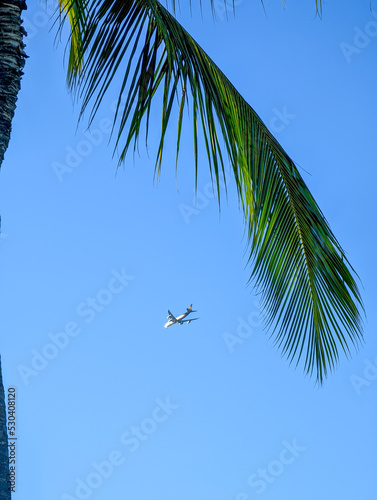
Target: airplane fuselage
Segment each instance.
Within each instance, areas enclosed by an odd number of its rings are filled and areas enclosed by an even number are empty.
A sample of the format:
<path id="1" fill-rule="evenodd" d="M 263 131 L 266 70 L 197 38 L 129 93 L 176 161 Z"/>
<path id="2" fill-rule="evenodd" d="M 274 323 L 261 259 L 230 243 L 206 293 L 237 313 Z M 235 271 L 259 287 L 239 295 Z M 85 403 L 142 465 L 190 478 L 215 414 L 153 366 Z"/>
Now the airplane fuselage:
<path id="1" fill-rule="evenodd" d="M 192 312 L 196 312 L 192 310 L 192 303 L 189 308 L 187 308 L 186 312 L 176 317 L 168 310 L 168 322 L 164 325 L 165 329 L 177 323 L 181 325 L 184 323 L 189 323 L 194 320 L 188 320 L 184 319 Z"/>
<path id="2" fill-rule="evenodd" d="M 188 312 L 185 313 L 176 317 L 177 322 L 181 322 L 180 321 L 188 316 L 188 314 L 191 314 Z"/>

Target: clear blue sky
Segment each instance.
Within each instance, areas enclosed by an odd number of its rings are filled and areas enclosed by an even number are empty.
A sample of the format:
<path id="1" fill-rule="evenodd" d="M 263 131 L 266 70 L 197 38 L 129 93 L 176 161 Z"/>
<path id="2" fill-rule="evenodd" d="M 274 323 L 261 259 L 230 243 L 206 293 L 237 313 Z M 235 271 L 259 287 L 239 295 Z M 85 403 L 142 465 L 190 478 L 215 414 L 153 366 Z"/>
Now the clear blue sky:
<path id="1" fill-rule="evenodd" d="M 218 1 L 216 23 L 205 6 L 202 20 L 195 3 L 192 18 L 184 5 L 178 18 L 226 74 L 271 129 L 302 170 L 305 179 L 361 279 L 367 317 L 364 346 L 348 361 L 343 355 L 337 369 L 321 388 L 279 356 L 258 318 L 258 301 L 247 285 L 248 273 L 242 217 L 232 185 L 219 217 L 218 206 L 212 195 L 205 155 L 201 155 L 197 206 L 194 200 L 192 139 L 189 126 L 185 127 L 176 188 L 174 173 L 175 128 L 168 139 L 160 184 L 153 183 L 154 147 L 159 128 L 158 114 L 154 115 L 148 154 L 140 140 L 140 155 L 129 156 L 125 167 L 116 171 L 108 129 L 114 96 L 109 96 L 88 134 L 84 122 L 77 125 L 78 111 L 66 89 L 63 59 L 65 41 L 54 48 L 54 34 L 43 4 L 29 2 L 25 16 L 28 55 L 9 148 L 1 171 L 1 351 L 5 389 L 17 388 L 17 500 L 127 499 L 138 500 L 262 500 L 375 499 L 377 493 L 376 464 L 377 379 L 376 256 L 376 108 L 377 4 L 371 13 L 369 1 L 324 3 L 323 19 L 315 18 L 314 1 L 289 0 L 285 9 L 278 0 L 265 4 L 265 14 L 258 0 L 239 2 L 227 21 Z M 193 302 L 200 321 L 164 330 L 168 308 L 177 315 Z"/>

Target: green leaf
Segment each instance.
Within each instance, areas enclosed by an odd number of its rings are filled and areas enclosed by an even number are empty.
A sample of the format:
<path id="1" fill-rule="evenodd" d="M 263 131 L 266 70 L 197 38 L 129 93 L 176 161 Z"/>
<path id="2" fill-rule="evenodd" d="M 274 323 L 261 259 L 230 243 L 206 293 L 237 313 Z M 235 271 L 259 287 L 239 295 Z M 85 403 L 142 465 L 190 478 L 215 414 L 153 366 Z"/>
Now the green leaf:
<path id="1" fill-rule="evenodd" d="M 119 161 L 123 162 L 132 142 L 136 145 L 144 119 L 148 136 L 150 106 L 161 94 L 161 135 L 156 157 L 156 176 L 161 173 L 165 135 L 172 118 L 172 110 L 178 102 L 177 141 L 176 157 L 178 161 L 185 106 L 191 110 L 193 123 L 195 180 L 197 176 L 199 134 L 203 138 L 211 174 L 220 196 L 220 179 L 225 177 L 224 162 L 229 159 L 244 213 L 249 245 L 249 261 L 252 269 L 250 278 L 262 295 L 268 326 L 277 346 L 290 362 L 303 362 L 304 372 L 315 376 L 320 384 L 336 364 L 342 350 L 347 356 L 362 340 L 362 325 L 360 313 L 363 308 L 353 269 L 292 160 L 272 135 L 259 117 L 205 52 L 162 5 L 154 0 L 131 1 L 121 0 L 92 0 L 87 3 L 82 30 L 82 50 L 73 66 L 83 69 L 72 73 L 71 85 L 82 98 L 82 113 L 90 104 L 92 120 L 116 74 L 122 77 L 114 123 L 116 134 L 116 148 L 120 149 Z"/>

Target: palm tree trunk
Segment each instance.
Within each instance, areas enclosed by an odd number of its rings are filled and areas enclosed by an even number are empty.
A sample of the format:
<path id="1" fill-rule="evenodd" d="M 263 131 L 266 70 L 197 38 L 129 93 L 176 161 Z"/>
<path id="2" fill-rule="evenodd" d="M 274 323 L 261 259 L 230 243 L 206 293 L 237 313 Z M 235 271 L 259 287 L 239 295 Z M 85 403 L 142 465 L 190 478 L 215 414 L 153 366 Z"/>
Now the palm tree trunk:
<path id="1" fill-rule="evenodd" d="M 25 63 L 25 58 L 23 36 L 27 34 L 22 26 L 21 13 L 26 7 L 25 0 L 0 0 L 0 167 L 4 158 L 4 154 L 9 144 L 11 129 L 11 124 L 16 106 L 17 96 L 20 89 L 21 78 L 23 73 L 22 69 Z"/>
<path id="2" fill-rule="evenodd" d="M 6 422 L 6 415 L 5 400 L 4 389 L 2 380 L 1 365 L 1 358 L 0 361 L 0 500 L 11 500 L 11 492 L 9 486 L 9 472 L 8 449 L 8 438 Z"/>

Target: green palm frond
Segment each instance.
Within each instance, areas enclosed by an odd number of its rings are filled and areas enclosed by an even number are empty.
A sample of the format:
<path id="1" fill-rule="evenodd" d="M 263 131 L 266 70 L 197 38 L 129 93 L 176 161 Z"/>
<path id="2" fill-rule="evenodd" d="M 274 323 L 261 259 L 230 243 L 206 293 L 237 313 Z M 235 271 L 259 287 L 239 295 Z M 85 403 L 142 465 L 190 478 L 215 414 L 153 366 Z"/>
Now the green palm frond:
<path id="1" fill-rule="evenodd" d="M 222 3 L 224 3 L 225 11 L 229 9 L 230 4 L 234 13 L 235 11 L 235 0 L 210 0 L 210 4 L 213 16 L 215 17 L 216 6 L 218 6 Z M 316 12 L 321 18 L 322 14 L 322 0 L 315 0 L 315 6 Z M 171 5 L 172 9 L 175 14 L 176 11 L 176 7 L 180 4 L 180 0 L 166 0 L 166 3 Z M 287 0 L 280 0 L 283 6 L 287 7 Z M 261 3 L 264 9 L 264 0 L 261 0 Z M 203 1 L 199 0 L 200 4 L 200 7 L 202 7 L 202 2 Z M 191 9 L 191 0 L 189 0 L 190 6 Z"/>
<path id="2" fill-rule="evenodd" d="M 142 123 L 146 124 L 147 135 L 152 101 L 161 96 L 161 135 L 157 153 L 156 172 L 159 177 L 162 164 L 164 140 L 174 105 L 178 101 L 177 152 L 178 158 L 185 107 L 190 106 L 194 144 L 195 179 L 197 174 L 199 134 L 204 139 L 211 175 L 220 191 L 220 179 L 224 174 L 224 154 L 230 162 L 244 212 L 250 247 L 251 279 L 262 293 L 269 327 L 280 350 L 291 361 L 303 361 L 305 373 L 315 374 L 320 384 L 338 361 L 340 350 L 347 354 L 363 340 L 360 312 L 363 308 L 355 277 L 355 273 L 295 165 L 258 116 L 204 51 L 162 5 L 154 0 L 89 0 L 83 36 L 83 72 L 75 72 L 72 84 L 83 100 L 82 112 L 91 105 L 91 121 L 116 74 L 122 76 L 114 124 L 116 132 L 116 148 L 120 148 L 119 162 L 123 162 L 130 145 L 138 139 Z"/>
<path id="3" fill-rule="evenodd" d="M 83 35 L 86 29 L 87 0 L 58 0 L 59 4 L 59 13 L 61 17 L 59 25 L 61 29 L 64 25 L 64 21 L 67 17 L 70 30 L 69 50 L 68 69 L 68 76 L 67 80 L 69 85 L 78 78 L 82 71 L 83 57 Z"/>

